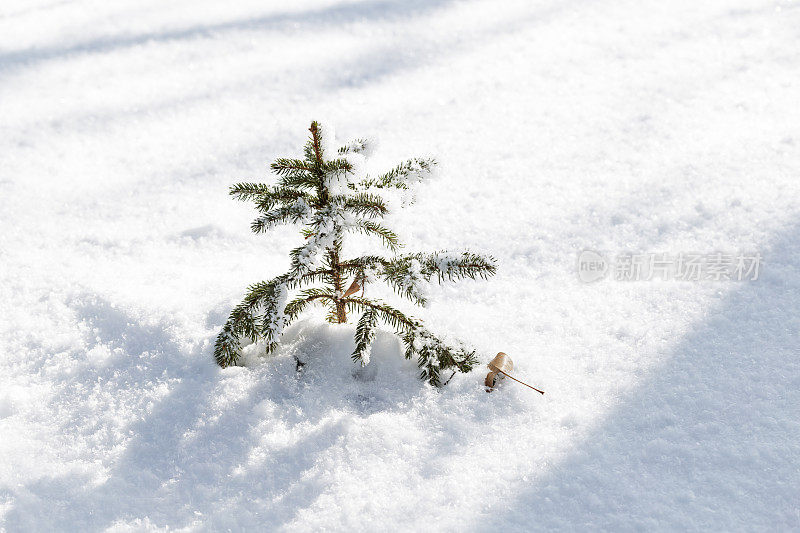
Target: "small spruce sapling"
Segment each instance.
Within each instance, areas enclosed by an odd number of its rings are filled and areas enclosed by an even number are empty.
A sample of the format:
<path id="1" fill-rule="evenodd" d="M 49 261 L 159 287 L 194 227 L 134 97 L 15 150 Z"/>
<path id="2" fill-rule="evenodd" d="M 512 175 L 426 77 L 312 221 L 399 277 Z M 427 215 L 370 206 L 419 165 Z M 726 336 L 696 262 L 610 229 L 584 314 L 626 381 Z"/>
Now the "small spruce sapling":
<path id="1" fill-rule="evenodd" d="M 284 328 L 312 304 L 321 304 L 328 308 L 327 321 L 334 323 L 346 323 L 350 313 L 360 313 L 356 328 L 353 360 L 365 366 L 369 362 L 371 346 L 379 321 L 391 326 L 404 343 L 406 359 L 416 358 L 421 370 L 420 378 L 436 386 L 441 386 L 440 372 L 449 369 L 467 372 L 478 362 L 474 353 L 459 343 L 446 343 L 425 328 L 421 321 L 381 301 L 357 295 L 358 290 L 380 281 L 391 287 L 396 293 L 418 305 L 426 305 L 426 284 L 434 278 L 438 281 L 490 277 L 496 270 L 494 258 L 469 252 L 446 252 L 399 254 L 400 243 L 396 234 L 380 222 L 389 211 L 385 197 L 391 189 L 407 191 L 430 175 L 437 162 L 432 159 L 409 159 L 383 175 L 372 177 L 364 173 L 364 161 L 369 148 L 368 140 L 358 139 L 340 147 L 335 146 L 332 130 L 312 121 L 303 159 L 276 159 L 270 167 L 278 177 L 277 185 L 257 183 L 236 183 L 229 192 L 237 200 L 254 202 L 260 216 L 251 224 L 252 232 L 263 233 L 279 224 L 290 223 L 301 225 L 305 243 L 291 251 L 291 269 L 281 276 L 249 286 L 244 300 L 233 309 L 215 343 L 215 360 L 222 368 L 236 363 L 241 351 L 241 339 L 265 340 L 267 354 L 274 351 Z M 347 259 L 342 255 L 345 236 L 353 231 L 376 237 L 393 254 L 389 257 L 371 255 Z"/>

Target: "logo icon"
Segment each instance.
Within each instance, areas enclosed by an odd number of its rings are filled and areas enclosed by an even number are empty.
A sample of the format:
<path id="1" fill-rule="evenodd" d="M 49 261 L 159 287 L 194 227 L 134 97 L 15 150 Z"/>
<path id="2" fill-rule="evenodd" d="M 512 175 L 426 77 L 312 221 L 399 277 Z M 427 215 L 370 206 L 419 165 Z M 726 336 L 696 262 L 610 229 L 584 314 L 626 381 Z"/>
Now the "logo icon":
<path id="1" fill-rule="evenodd" d="M 578 266 L 578 276 L 581 281 L 587 283 L 593 282 L 604 278 L 608 271 L 609 267 L 609 263 L 602 255 L 597 252 L 589 250 L 585 250 L 579 254 L 577 268 Z"/>

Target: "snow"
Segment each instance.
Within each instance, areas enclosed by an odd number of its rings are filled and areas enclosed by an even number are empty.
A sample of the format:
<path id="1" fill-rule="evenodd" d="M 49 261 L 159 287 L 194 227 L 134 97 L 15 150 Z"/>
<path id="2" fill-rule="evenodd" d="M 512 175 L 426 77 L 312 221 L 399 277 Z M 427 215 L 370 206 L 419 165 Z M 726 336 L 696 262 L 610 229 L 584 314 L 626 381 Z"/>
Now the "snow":
<path id="1" fill-rule="evenodd" d="M 399 289 L 412 295 L 415 301 L 427 302 L 430 291 L 429 283 L 424 277 L 421 270 L 421 265 L 417 259 L 411 259 L 408 272 L 400 281 L 399 285 Z"/>
<path id="2" fill-rule="evenodd" d="M 346 160 L 351 166 L 351 170 L 346 173 L 348 181 L 357 182 L 366 177 L 366 168 L 367 164 L 365 154 L 352 152 L 343 155 L 342 158 Z"/>
<path id="3" fill-rule="evenodd" d="M 517 530 L 800 530 L 800 152 L 798 3 L 790 0 L 710 0 L 705 2 L 397 1 L 209 2 L 5 0 L 0 12 L 0 531 L 274 530 Z M 249 234 L 255 210 L 226 196 L 230 183 L 263 179 L 274 157 L 301 156 L 310 121 L 323 117 L 336 125 L 339 140 L 380 137 L 375 165 L 388 170 L 404 159 L 432 154 L 441 162 L 439 178 L 420 185 L 415 205 L 392 215 L 407 252 L 470 249 L 497 257 L 499 274 L 490 280 L 430 286 L 430 307 L 410 310 L 433 329 L 472 343 L 485 363 L 500 350 L 512 356 L 518 377 L 547 392 L 544 397 L 508 379 L 491 395 L 482 390 L 485 368 L 457 376 L 440 392 L 424 384 L 392 334 L 378 332 L 367 367 L 351 362 L 353 325 L 325 325 L 315 313 L 285 330 L 282 350 L 262 361 L 257 344 L 245 348 L 249 366 L 220 369 L 212 361 L 213 340 L 248 284 L 287 272 L 289 251 L 304 242 L 294 227 Z M 575 261 L 583 249 L 606 253 L 761 253 L 758 281 L 578 281 Z M 298 377 L 295 356 L 306 363 Z"/>

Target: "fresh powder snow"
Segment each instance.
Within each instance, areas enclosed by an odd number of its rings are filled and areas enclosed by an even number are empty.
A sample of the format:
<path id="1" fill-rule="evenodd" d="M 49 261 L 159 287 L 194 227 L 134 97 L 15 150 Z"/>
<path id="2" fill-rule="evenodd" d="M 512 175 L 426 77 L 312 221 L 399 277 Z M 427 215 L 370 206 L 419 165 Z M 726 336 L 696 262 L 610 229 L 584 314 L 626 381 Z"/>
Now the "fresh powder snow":
<path id="1" fill-rule="evenodd" d="M 173 1 L 5 0 L 0 3 L 0 531 L 800 531 L 800 4 L 795 0 L 628 1 L 466 0 Z M 429 283 L 427 308 L 403 307 L 435 330 L 475 348 L 483 365 L 436 390 L 423 382 L 391 331 L 379 330 L 365 367 L 352 363 L 354 324 L 330 325 L 316 309 L 282 332 L 277 353 L 265 359 L 263 342 L 242 347 L 242 365 L 221 369 L 212 361 L 213 341 L 248 284 L 287 272 L 290 249 L 308 243 L 298 271 L 319 262 L 317 250 L 336 236 L 344 219 L 304 240 L 296 227 L 281 226 L 256 236 L 249 231 L 255 210 L 226 194 L 235 181 L 271 181 L 268 164 L 277 157 L 301 157 L 310 121 L 324 119 L 325 144 L 347 144 L 359 174 L 411 157 L 436 157 L 438 178 L 417 185 L 416 202 L 391 214 L 407 252 L 467 249 L 494 255 L 499 273 L 487 281 Z M 590 284 L 578 277 L 578 257 L 586 250 L 610 262 L 626 254 L 761 254 L 757 280 L 618 279 L 614 267 Z M 515 376 L 547 392 L 544 396 L 507 379 L 489 395 L 484 390 L 485 363 L 501 350 L 514 360 Z M 358 237 L 351 244 L 355 252 L 374 252 L 374 242 Z M 309 218 L 308 205 L 296 204 L 298 221 Z"/>

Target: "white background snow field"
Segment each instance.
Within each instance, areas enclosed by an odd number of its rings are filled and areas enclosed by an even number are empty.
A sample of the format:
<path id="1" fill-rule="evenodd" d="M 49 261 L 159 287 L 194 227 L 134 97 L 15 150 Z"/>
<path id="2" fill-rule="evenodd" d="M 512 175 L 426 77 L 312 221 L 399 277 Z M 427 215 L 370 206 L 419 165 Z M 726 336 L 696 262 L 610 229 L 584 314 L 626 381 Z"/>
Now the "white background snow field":
<path id="1" fill-rule="evenodd" d="M 432 0 L 268 1 L 254 0 L 3 0 L 0 4 L 0 530 L 9 532 L 90 531 L 800 531 L 800 3 L 796 0 Z M 378 334 L 369 365 L 360 370 L 350 362 L 354 325 L 330 326 L 313 312 L 285 331 L 281 350 L 266 360 L 250 349 L 246 366 L 221 369 L 212 360 L 214 338 L 248 284 L 282 274 L 302 236 L 292 226 L 255 236 L 249 230 L 253 207 L 229 199 L 228 187 L 237 180 L 271 181 L 267 164 L 277 157 L 301 156 L 309 122 L 316 119 L 335 123 L 338 138 L 378 137 L 378 164 L 432 154 L 442 163 L 438 179 L 419 188 L 418 201 L 392 218 L 407 250 L 468 249 L 491 254 L 499 261 L 495 278 L 432 287 L 430 307 L 413 312 L 433 327 L 473 344 L 484 364 L 500 350 L 513 357 L 518 377 L 546 391 L 544 397 L 512 381 L 486 394 L 484 365 L 437 390 L 422 382 L 389 331 Z M 575 262 L 584 249 L 605 253 L 758 252 L 764 257 L 757 281 L 579 280 Z M 308 361 L 300 379 L 295 374 L 294 354 Z"/>

